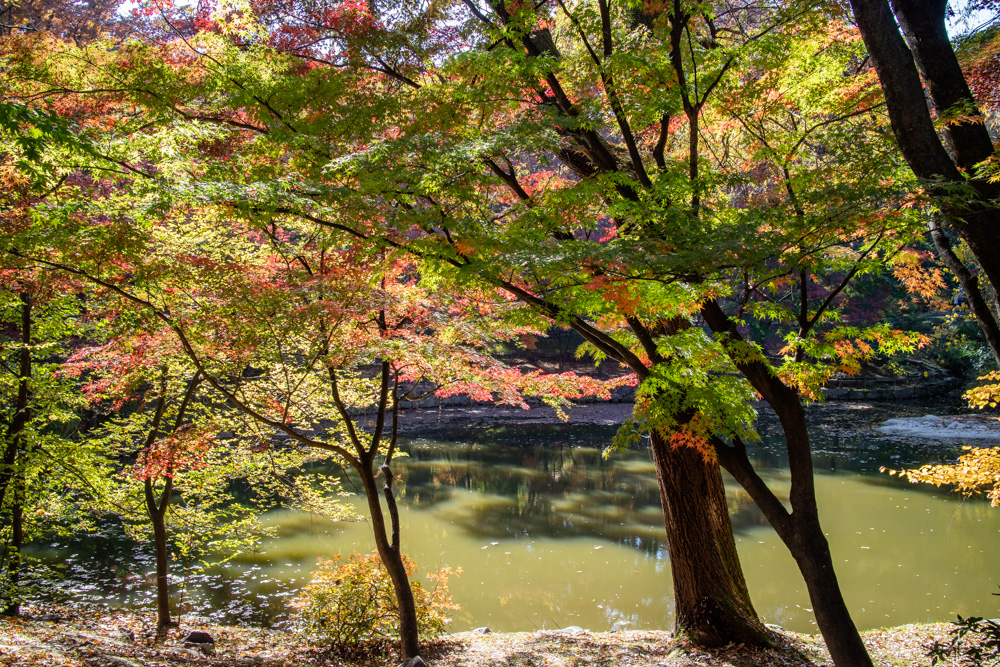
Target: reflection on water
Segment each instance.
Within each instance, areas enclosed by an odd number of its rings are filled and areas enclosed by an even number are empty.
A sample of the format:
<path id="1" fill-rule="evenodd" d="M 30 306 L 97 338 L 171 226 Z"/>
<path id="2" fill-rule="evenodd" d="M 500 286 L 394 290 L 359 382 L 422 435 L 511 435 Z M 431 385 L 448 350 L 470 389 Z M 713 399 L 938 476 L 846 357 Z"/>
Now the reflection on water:
<path id="1" fill-rule="evenodd" d="M 631 449 L 605 460 L 600 453 L 615 429 L 590 426 L 534 427 L 448 429 L 405 442 L 406 457 L 394 464 L 402 514 L 404 551 L 426 570 L 447 565 L 465 570 L 450 586 L 462 609 L 453 627 L 457 630 L 484 625 L 506 632 L 577 625 L 593 629 L 670 627 L 672 602 L 669 568 L 654 470 L 647 451 Z M 899 467 L 943 458 L 946 451 L 844 433 L 842 421 L 856 416 L 828 409 L 815 415 L 817 493 L 842 587 L 860 627 L 954 618 L 955 613 L 995 615 L 995 555 L 1000 547 L 1000 510 L 929 488 L 905 484 L 876 472 L 883 465 Z M 340 551 L 373 550 L 368 523 L 333 524 L 308 515 L 277 511 L 265 518 L 281 531 L 261 554 L 246 555 L 187 581 L 190 608 L 222 618 L 260 620 L 279 617 L 285 600 L 306 580 L 317 559 Z M 814 627 L 805 588 L 790 556 L 744 493 L 727 482 L 729 507 L 752 597 L 764 620 L 806 632 Z M 110 539 L 77 542 L 66 587 L 79 597 L 113 596 L 138 605 L 151 605 L 152 586 L 147 555 L 123 540 Z M 754 456 L 764 478 L 784 496 L 788 486 L 777 427 L 765 417 Z M 79 590 L 81 580 L 91 573 L 102 573 L 89 589 Z"/>

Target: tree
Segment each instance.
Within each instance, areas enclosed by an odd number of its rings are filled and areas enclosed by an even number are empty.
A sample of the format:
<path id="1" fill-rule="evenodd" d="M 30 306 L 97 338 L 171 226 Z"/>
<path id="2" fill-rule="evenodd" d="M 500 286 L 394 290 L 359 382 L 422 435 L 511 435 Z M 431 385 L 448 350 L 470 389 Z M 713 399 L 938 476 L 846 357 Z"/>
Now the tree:
<path id="1" fill-rule="evenodd" d="M 183 45 L 145 45 L 90 57 L 95 82 L 148 108 L 136 132 L 114 147 L 141 189 L 155 182 L 161 208 L 183 201 L 209 203 L 282 244 L 290 227 L 345 235 L 370 257 L 403 251 L 420 264 L 417 273 L 446 279 L 450 289 L 498 287 L 530 306 L 536 314 L 579 331 L 592 354 L 626 364 L 642 381 L 635 431 L 649 430 L 661 490 L 677 599 L 677 629 L 703 644 L 769 641 L 752 608 L 733 545 L 716 456 L 738 475 L 793 552 L 813 594 L 818 620 L 838 664 L 870 663 L 839 593 L 828 547 L 817 518 L 804 400 L 833 369 L 849 369 L 881 339 L 890 347 L 909 343 L 892 330 L 834 326 L 837 302 L 856 276 L 879 265 L 901 245 L 906 226 L 884 212 L 899 205 L 891 188 L 878 190 L 878 159 L 841 167 L 822 142 L 841 148 L 852 131 L 878 132 L 858 121 L 877 114 L 877 99 L 847 95 L 831 112 L 822 98 L 804 109 L 812 122 L 779 136 L 790 157 L 765 144 L 777 136 L 773 122 L 759 125 L 742 110 L 730 122 L 746 124 L 742 141 L 765 153 L 758 174 L 742 167 L 727 179 L 727 133 L 712 125 L 712 100 L 723 87 L 766 70 L 769 56 L 754 45 L 767 44 L 774 52 L 832 26 L 798 5 L 776 6 L 770 14 L 726 5 L 717 12 L 676 2 L 644 11 L 601 2 L 529 6 L 467 2 L 391 11 L 345 4 L 319 17 L 308 8 L 262 5 L 254 15 L 217 15 L 217 22 Z M 782 418 L 794 471 L 792 512 L 788 512 L 750 467 L 742 442 L 752 434 L 754 390 L 764 396 Z M 791 316 L 786 357 L 773 363 L 740 329 L 747 299 L 791 286 L 796 296 L 782 304 L 755 303 L 758 315 Z M 72 96 L 86 87 L 51 66 L 40 76 L 50 93 Z M 178 128 L 169 151 L 150 150 L 159 127 Z M 822 215 L 825 196 L 844 203 L 835 216 Z M 843 188 L 808 188 L 834 175 Z M 811 135 L 830 126 L 844 129 L 814 142 Z M 749 194 L 762 175 L 766 177 L 759 201 Z M 301 252 L 287 251 L 285 262 L 295 264 Z M 716 336 L 694 324 L 700 316 Z M 795 108 L 791 92 L 780 103 Z M 261 314 L 282 312 L 274 303 Z M 848 90 L 857 80 L 840 78 Z"/>
<path id="2" fill-rule="evenodd" d="M 70 2 L 54 2 L 50 0 L 3 0 L 0 4 L 0 35 L 16 32 L 47 32 L 59 38 L 70 40 L 78 44 L 91 42 L 107 32 L 116 22 L 116 15 L 123 3 L 122 0 L 78 0 Z"/>
<path id="3" fill-rule="evenodd" d="M 947 0 L 919 1 L 895 0 L 891 8 L 888 0 L 852 0 L 851 6 L 885 94 L 887 108 L 898 145 L 914 174 L 923 182 L 933 204 L 968 247 L 994 291 L 1000 283 L 1000 254 L 994 241 L 1000 221 L 995 202 L 1000 192 L 992 173 L 993 144 L 977 100 L 973 96 L 945 28 Z M 995 358 L 1000 362 L 1000 329 L 975 274 L 960 259 L 934 217 L 928 227 L 939 256 L 958 279 Z M 941 127 L 944 142 L 939 136 L 924 95 L 924 84 Z"/>
<path id="4" fill-rule="evenodd" d="M 6 264 L 0 271 L 4 281 L 0 293 L 0 360 L 0 390 L 4 408 L 0 417 L 0 441 L 3 447 L 3 458 L 0 462 L 0 537 L 3 541 L 0 578 L 0 596 L 5 614 L 17 616 L 25 593 L 21 584 L 23 570 L 29 565 L 22 553 L 23 546 L 34 537 L 58 527 L 61 521 L 75 519 L 82 529 L 89 525 L 79 506 L 84 494 L 90 492 L 103 459 L 95 452 L 79 445 L 77 432 L 81 423 L 76 412 L 84 407 L 71 379 L 60 373 L 61 356 L 67 354 L 80 313 L 73 286 L 59 280 L 59 276 L 28 266 Z"/>
<path id="5" fill-rule="evenodd" d="M 280 503 L 336 519 L 354 516 L 335 500 L 341 489 L 336 481 L 305 472 L 304 468 L 319 457 L 291 446 L 265 451 L 256 446 L 261 436 L 236 418 L 231 407 L 202 392 L 202 376 L 190 368 L 169 331 L 143 331 L 144 320 L 129 317 L 128 311 L 112 311 L 131 326 L 113 325 L 103 334 L 112 338 L 108 343 L 81 348 L 66 362 L 67 371 L 81 378 L 82 390 L 93 410 L 110 413 L 110 417 L 88 435 L 88 441 L 110 461 L 98 492 L 85 504 L 94 512 L 121 517 L 129 536 L 137 540 L 148 539 L 151 530 L 156 569 L 157 639 L 161 641 L 169 627 L 176 625 L 170 611 L 169 561 L 171 556 L 186 565 L 194 558 L 225 558 L 255 546 L 271 532 L 259 525 L 258 514 Z M 240 501 L 233 497 L 232 487 L 247 489 Z"/>
<path id="6" fill-rule="evenodd" d="M 400 530 L 390 467 L 396 452 L 399 401 L 413 398 L 423 380 L 433 381 L 440 393 L 467 393 L 481 399 L 525 405 L 522 394 L 536 395 L 559 408 L 570 398 L 607 391 L 622 380 L 603 382 L 569 376 L 525 375 L 503 366 L 478 350 L 495 338 L 512 338 L 535 329 L 486 319 L 482 313 L 511 310 L 486 292 L 457 299 L 438 292 L 431 275 L 378 249 L 374 257 L 340 240 L 338 232 L 305 226 L 249 228 L 230 220 L 229 212 L 176 208 L 138 237 L 131 235 L 123 247 L 118 232 L 86 215 L 74 215 L 75 231 L 60 220 L 61 232 L 103 231 L 116 252 L 116 269 L 110 275 L 100 269 L 107 250 L 98 240 L 85 258 L 74 252 L 68 236 L 65 257 L 57 244 L 50 244 L 40 262 L 86 278 L 159 322 L 174 334 L 196 375 L 232 405 L 264 428 L 260 448 L 273 449 L 275 431 L 298 444 L 334 454 L 359 475 L 367 497 L 377 550 L 394 584 L 400 618 L 401 647 L 405 658 L 419 654 L 416 614 L 400 544 Z M 162 397 L 149 434 L 147 449 L 162 439 Z M 170 485 L 171 457 L 160 457 L 157 467 Z M 161 513 L 169 494 L 150 506 L 150 514 Z M 368 435 L 356 421 L 368 411 Z M 131 229 L 137 217 L 115 221 Z M 39 226 L 18 240 L 47 232 Z M 154 476 L 146 475 L 146 499 Z M 100 202 L 96 210 L 108 210 L 108 202 Z M 84 200 L 74 206 L 92 206 Z"/>

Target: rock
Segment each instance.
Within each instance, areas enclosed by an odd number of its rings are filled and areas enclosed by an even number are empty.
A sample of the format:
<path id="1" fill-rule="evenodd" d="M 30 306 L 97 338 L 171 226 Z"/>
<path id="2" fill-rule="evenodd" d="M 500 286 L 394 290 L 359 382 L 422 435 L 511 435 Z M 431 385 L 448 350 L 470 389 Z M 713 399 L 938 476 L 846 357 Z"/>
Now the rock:
<path id="1" fill-rule="evenodd" d="M 183 649 L 195 652 L 200 656 L 214 656 L 215 652 L 215 640 L 209 633 L 201 631 L 191 631 L 181 642 Z"/>
<path id="2" fill-rule="evenodd" d="M 192 658 L 200 658 L 205 656 L 199 651 L 194 649 L 181 647 L 176 647 L 172 649 L 174 653 Z"/>
<path id="3" fill-rule="evenodd" d="M 192 631 L 181 641 L 184 643 L 215 644 L 215 640 L 209 633 L 201 631 Z"/>
<path id="4" fill-rule="evenodd" d="M 419 656 L 416 656 L 401 663 L 399 667 L 428 667 L 427 663 Z"/>
<path id="5" fill-rule="evenodd" d="M 567 627 L 558 629 L 542 631 L 545 634 L 564 634 L 575 635 L 588 633 L 589 631 L 579 626 L 567 626 Z"/>
<path id="6" fill-rule="evenodd" d="M 494 632 L 487 626 L 482 627 L 476 628 L 471 631 L 471 633 L 476 634 L 490 634 Z"/>
<path id="7" fill-rule="evenodd" d="M 183 647 L 184 649 L 196 651 L 201 655 L 208 656 L 214 656 L 215 652 L 215 648 L 214 643 L 184 642 Z"/>
<path id="8" fill-rule="evenodd" d="M 997 444 L 1000 440 L 1000 429 L 993 422 L 985 423 L 974 421 L 965 421 L 947 420 L 932 414 L 917 418 L 898 418 L 886 420 L 877 430 L 880 434 L 898 437 L 919 438 L 925 440 L 939 440 L 953 443 L 974 444 Z"/>

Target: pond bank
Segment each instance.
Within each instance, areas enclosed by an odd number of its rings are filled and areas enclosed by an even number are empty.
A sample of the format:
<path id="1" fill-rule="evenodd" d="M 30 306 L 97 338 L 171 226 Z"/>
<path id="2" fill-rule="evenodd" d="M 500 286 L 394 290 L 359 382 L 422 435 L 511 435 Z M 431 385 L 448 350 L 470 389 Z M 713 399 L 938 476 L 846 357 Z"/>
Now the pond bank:
<path id="1" fill-rule="evenodd" d="M 182 618 L 182 627 L 174 630 L 165 645 L 153 645 L 154 615 L 104 611 L 89 608 L 31 608 L 27 611 L 34 616 L 50 614 L 60 617 L 59 622 L 0 617 L 0 665 L 23 667 L 173 667 L 196 665 L 227 667 L 276 667 L 290 665 L 309 667 L 338 667 L 399 664 L 399 657 L 383 651 L 352 658 L 333 655 L 291 633 L 249 627 L 196 624 Z M 452 634 L 425 644 L 425 656 L 432 667 L 494 667 L 505 665 L 525 667 L 586 665 L 591 666 L 710 667 L 821 667 L 832 664 L 819 636 L 785 632 L 775 633 L 776 647 L 769 650 L 750 650 L 741 645 L 709 650 L 678 646 L 666 631 L 592 633 L 585 631 L 544 631 L 529 633 Z M 891 667 L 931 664 L 924 646 L 947 635 L 947 624 L 909 625 L 862 633 L 876 665 Z M 191 630 L 206 630 L 216 639 L 216 654 L 211 657 L 194 657 L 179 648 L 180 639 Z"/>

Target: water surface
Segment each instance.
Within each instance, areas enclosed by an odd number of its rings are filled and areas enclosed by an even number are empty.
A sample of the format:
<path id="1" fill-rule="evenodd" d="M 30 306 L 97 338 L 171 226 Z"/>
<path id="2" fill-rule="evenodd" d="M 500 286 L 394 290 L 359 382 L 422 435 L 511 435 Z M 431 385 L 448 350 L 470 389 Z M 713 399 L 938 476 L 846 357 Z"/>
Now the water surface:
<path id="1" fill-rule="evenodd" d="M 484 625 L 501 632 L 579 625 L 593 630 L 669 628 L 673 619 L 670 569 L 653 466 L 647 450 L 639 449 L 601 456 L 615 429 L 608 426 L 530 426 L 445 428 L 402 443 L 408 455 L 394 464 L 401 510 L 403 550 L 425 571 L 443 566 L 462 567 L 462 575 L 450 581 L 454 597 L 462 607 L 452 627 L 456 631 Z M 999 574 L 994 563 L 1000 550 L 1000 510 L 929 487 L 906 484 L 877 472 L 880 466 L 901 467 L 949 456 L 949 449 L 881 439 L 841 427 L 855 417 L 841 409 L 816 415 L 816 486 L 823 526 L 829 537 L 841 585 L 857 624 L 864 628 L 923 621 L 951 620 L 956 615 L 996 615 Z M 337 552 L 372 551 L 373 543 L 368 523 L 333 523 L 308 515 L 279 510 L 264 517 L 281 532 L 260 554 L 243 555 L 225 566 L 188 579 L 189 607 L 220 618 L 265 621 L 281 618 L 285 601 L 307 580 L 317 560 Z M 803 583 L 792 559 L 745 493 L 727 479 L 727 494 L 738 546 L 754 604 L 765 621 L 803 632 L 816 627 Z M 103 550 L 93 541 L 70 561 L 70 590 L 99 560 L 115 561 L 117 575 L 104 577 L 76 596 L 116 597 L 137 605 L 150 604 L 148 559 L 143 549 L 110 540 Z M 782 498 L 787 496 L 788 480 L 776 427 L 765 418 L 761 430 L 766 438 L 753 452 L 763 476 Z"/>

